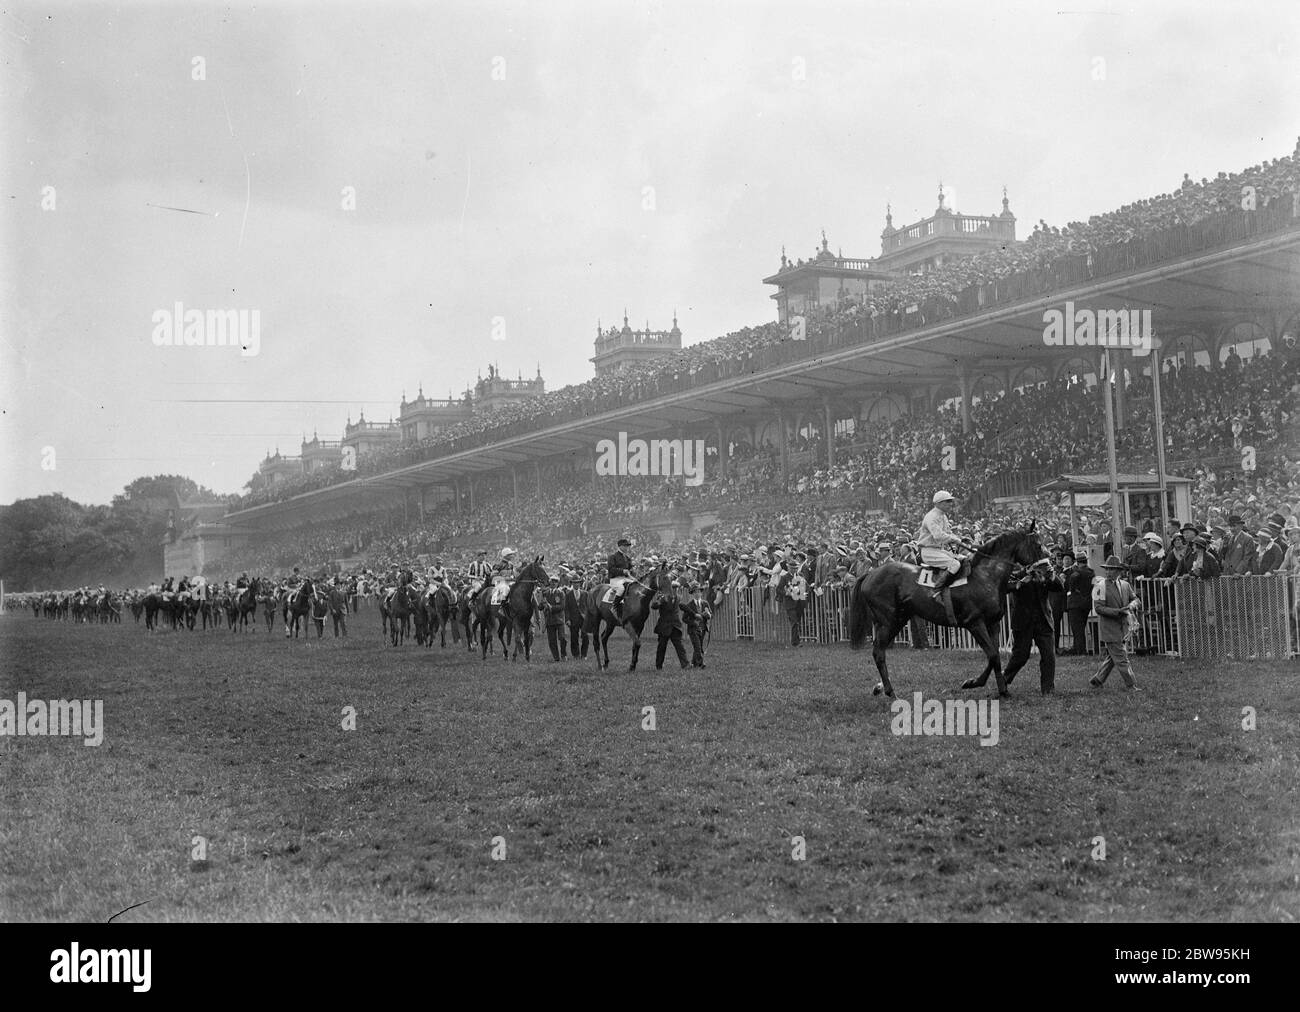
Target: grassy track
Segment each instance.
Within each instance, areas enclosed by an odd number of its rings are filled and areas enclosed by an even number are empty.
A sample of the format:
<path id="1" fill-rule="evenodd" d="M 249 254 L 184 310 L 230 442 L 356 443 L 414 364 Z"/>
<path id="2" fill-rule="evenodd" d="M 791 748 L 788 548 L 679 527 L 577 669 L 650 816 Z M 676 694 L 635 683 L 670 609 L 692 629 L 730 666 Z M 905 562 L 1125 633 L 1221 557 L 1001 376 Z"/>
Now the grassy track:
<path id="1" fill-rule="evenodd" d="M 1056 697 L 1039 697 L 1035 661 L 1000 712 L 1000 741 L 892 736 L 887 702 L 871 696 L 870 656 L 838 648 L 781 648 L 715 642 L 706 672 L 653 671 L 653 643 L 638 674 L 596 675 L 592 661 L 552 665 L 543 643 L 530 667 L 380 643 L 376 616 L 362 612 L 347 643 L 287 644 L 282 635 L 149 634 L 135 626 L 76 627 L 12 615 L 0 621 L 0 698 L 103 698 L 107 732 L 98 749 L 60 738 L 0 738 L 0 917 L 6 920 L 100 920 L 144 900 L 120 920 L 657 919 L 1241 919 L 1296 920 L 1300 902 L 1300 665 L 1258 663 L 1202 664 L 1139 658 L 1143 694 L 1087 688 L 1091 661 L 1061 659 Z M 891 665 L 899 695 L 951 696 L 980 666 L 976 655 L 897 650 Z M 208 863 L 191 862 L 192 836 L 207 838 Z M 1256 707 L 1258 730 L 1242 731 L 1242 707 Z M 614 667 L 626 666 L 627 640 L 614 638 Z M 655 706 L 656 731 L 642 730 L 642 706 Z M 806 861 L 791 859 L 794 835 L 806 838 Z M 356 707 L 356 731 L 341 729 L 344 706 Z M 1106 861 L 1090 858 L 1096 835 L 1106 837 Z M 493 837 L 505 838 L 506 860 L 491 859 Z"/>

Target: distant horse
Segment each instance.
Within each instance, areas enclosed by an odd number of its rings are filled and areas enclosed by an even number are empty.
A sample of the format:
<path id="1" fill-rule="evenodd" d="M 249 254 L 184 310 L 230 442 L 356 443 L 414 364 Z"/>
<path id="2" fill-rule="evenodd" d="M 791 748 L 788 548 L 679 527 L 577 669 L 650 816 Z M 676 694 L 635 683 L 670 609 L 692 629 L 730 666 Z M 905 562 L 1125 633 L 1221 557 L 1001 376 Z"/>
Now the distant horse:
<path id="1" fill-rule="evenodd" d="M 454 617 L 455 627 L 464 631 L 467 650 L 474 651 L 474 623 L 475 619 L 474 604 L 474 595 L 466 588 L 459 588 L 457 594 L 457 600 Z"/>
<path id="2" fill-rule="evenodd" d="M 235 608 L 239 631 L 243 631 L 251 626 L 255 631 L 258 601 L 258 597 L 261 589 L 260 578 L 253 578 L 247 587 L 238 589 L 235 593 Z"/>
<path id="3" fill-rule="evenodd" d="M 1001 698 L 1009 695 L 1002 669 L 998 644 L 1004 597 L 1014 565 L 1028 566 L 1046 557 L 1036 532 L 1035 521 L 1025 528 L 1000 534 L 978 548 L 971 559 L 968 583 L 948 590 L 956 627 L 968 629 L 985 654 L 987 662 L 982 674 L 963 683 L 965 689 L 982 687 L 993 672 Z M 942 601 L 934 596 L 929 588 L 918 585 L 919 567 L 892 559 L 860 577 L 854 587 L 849 612 L 850 641 L 853 649 L 861 649 L 870 634 L 873 639 L 873 657 L 881 678 L 872 693 L 894 696 L 884 651 L 913 615 L 942 626 L 953 626 Z"/>
<path id="4" fill-rule="evenodd" d="M 460 641 L 458 625 L 454 618 L 457 607 L 459 594 L 447 584 L 439 583 L 430 596 L 432 607 L 432 616 L 430 637 L 432 641 L 433 630 L 437 630 L 440 640 L 440 647 L 445 648 L 447 644 L 446 639 L 447 630 L 450 625 L 454 644 L 458 645 Z"/>
<path id="5" fill-rule="evenodd" d="M 412 603 L 412 619 L 416 644 L 432 647 L 433 631 L 433 624 L 436 620 L 431 599 L 434 588 L 421 586 L 416 588 Z"/>
<path id="6" fill-rule="evenodd" d="M 549 586 L 549 578 L 541 565 L 544 556 L 538 555 L 526 566 L 511 586 L 507 599 L 507 612 L 512 628 L 514 643 L 514 653 L 510 660 L 517 660 L 522 641 L 526 662 L 530 660 L 533 631 L 532 622 L 537 603 L 536 593 L 540 587 Z"/>
<path id="7" fill-rule="evenodd" d="M 307 632 L 307 620 L 310 615 L 315 597 L 314 582 L 305 578 L 296 590 L 285 592 L 283 610 L 285 625 L 285 637 L 296 637 L 301 623 L 305 639 Z"/>
<path id="8" fill-rule="evenodd" d="M 177 628 L 177 604 L 171 591 L 162 591 L 145 595 L 144 605 L 146 628 L 150 631 L 157 631 L 161 622 L 168 622 L 173 630 Z"/>
<path id="9" fill-rule="evenodd" d="M 386 620 L 392 645 L 399 646 L 410 633 L 412 617 L 416 603 L 416 592 L 410 584 L 403 584 L 393 590 L 387 597 L 385 601 Z"/>
<path id="10" fill-rule="evenodd" d="M 622 605 L 621 620 L 615 616 L 611 605 L 604 602 L 610 584 L 599 584 L 592 588 L 586 602 L 585 623 L 593 641 L 598 670 L 605 671 L 609 666 L 608 641 L 615 628 L 623 628 L 632 639 L 632 653 L 628 671 L 634 671 L 638 661 L 642 632 L 651 610 L 651 601 L 667 581 L 667 573 L 661 569 L 652 571 L 639 579 L 633 579 L 628 582 Z"/>
<path id="11" fill-rule="evenodd" d="M 486 659 L 494 636 L 501 642 L 504 656 L 508 650 L 506 636 L 511 626 L 504 619 L 501 605 L 492 605 L 495 582 L 489 578 L 473 598 L 474 622 L 478 632 L 482 653 L 482 659 Z"/>

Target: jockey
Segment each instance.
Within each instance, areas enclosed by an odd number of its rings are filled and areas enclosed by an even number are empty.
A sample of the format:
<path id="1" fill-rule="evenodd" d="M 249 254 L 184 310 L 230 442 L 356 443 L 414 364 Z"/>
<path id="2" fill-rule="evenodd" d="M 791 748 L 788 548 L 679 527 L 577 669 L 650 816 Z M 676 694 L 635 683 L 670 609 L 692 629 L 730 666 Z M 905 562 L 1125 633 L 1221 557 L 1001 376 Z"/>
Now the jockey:
<path id="1" fill-rule="evenodd" d="M 470 563 L 467 570 L 467 575 L 471 582 L 471 594 L 476 594 L 491 576 L 491 568 L 486 560 L 486 550 L 480 549 L 474 562 Z"/>
<path id="2" fill-rule="evenodd" d="M 433 564 L 428 571 L 427 576 L 428 581 L 431 585 L 435 584 L 440 585 L 445 583 L 447 578 L 447 573 L 445 568 L 442 564 L 440 558 L 435 557 Z"/>
<path id="3" fill-rule="evenodd" d="M 965 546 L 964 540 L 953 532 L 949 514 L 954 507 L 955 499 L 951 493 L 945 490 L 938 490 L 933 497 L 933 507 L 924 517 L 916 540 L 919 548 L 921 563 L 925 566 L 944 569 L 944 573 L 936 583 L 932 591 L 932 596 L 937 596 L 959 571 L 966 553 L 962 552 L 954 553 L 953 549 Z"/>
<path id="4" fill-rule="evenodd" d="M 499 561 L 494 565 L 492 575 L 493 587 L 492 604 L 501 604 L 505 601 L 509 586 L 515 577 L 515 565 L 514 558 L 516 553 L 513 548 L 507 547 L 501 550 Z"/>
<path id="5" fill-rule="evenodd" d="M 629 538 L 624 537 L 617 540 L 616 551 L 607 558 L 607 578 L 612 591 L 611 608 L 615 616 L 621 620 L 621 609 L 627 584 L 633 577 L 632 568 L 634 562 L 626 550 L 634 546 Z"/>

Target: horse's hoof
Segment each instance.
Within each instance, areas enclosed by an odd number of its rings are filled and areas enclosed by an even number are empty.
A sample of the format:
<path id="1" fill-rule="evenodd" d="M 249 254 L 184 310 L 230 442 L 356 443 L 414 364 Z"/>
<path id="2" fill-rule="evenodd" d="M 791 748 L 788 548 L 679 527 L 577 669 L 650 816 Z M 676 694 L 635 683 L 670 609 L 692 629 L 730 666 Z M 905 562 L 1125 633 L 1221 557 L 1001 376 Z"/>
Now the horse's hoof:
<path id="1" fill-rule="evenodd" d="M 963 681 L 961 688 L 969 690 L 970 689 L 978 688 L 979 684 L 975 678 L 971 678 Z"/>
<path id="2" fill-rule="evenodd" d="M 881 683 L 877 683 L 873 688 L 872 692 L 873 696 L 882 694 L 884 690 L 883 691 L 883 686 Z"/>

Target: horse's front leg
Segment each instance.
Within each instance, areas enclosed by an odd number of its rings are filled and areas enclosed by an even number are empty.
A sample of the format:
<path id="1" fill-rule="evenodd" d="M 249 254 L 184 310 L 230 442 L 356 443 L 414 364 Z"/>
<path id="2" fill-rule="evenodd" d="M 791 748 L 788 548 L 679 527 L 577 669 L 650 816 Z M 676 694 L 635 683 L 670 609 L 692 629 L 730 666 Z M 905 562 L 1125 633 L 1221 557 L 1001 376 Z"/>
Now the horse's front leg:
<path id="1" fill-rule="evenodd" d="M 987 680 L 989 669 L 993 672 L 997 685 L 999 697 L 1008 698 L 1010 694 L 1002 668 L 997 634 L 989 631 L 988 625 L 982 618 L 978 619 L 968 627 L 973 636 L 984 651 L 988 662 L 985 670 L 977 684 L 982 686 Z M 974 687 L 967 684 L 963 687 Z"/>

